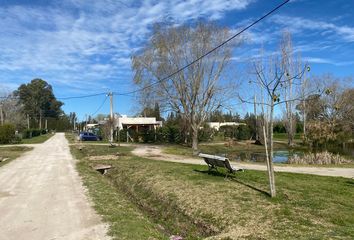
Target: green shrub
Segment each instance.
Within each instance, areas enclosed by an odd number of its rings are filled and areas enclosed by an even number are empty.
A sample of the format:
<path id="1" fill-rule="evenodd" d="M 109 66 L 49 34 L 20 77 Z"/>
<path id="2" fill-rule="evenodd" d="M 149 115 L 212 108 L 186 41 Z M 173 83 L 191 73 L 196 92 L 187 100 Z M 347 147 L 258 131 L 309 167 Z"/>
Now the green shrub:
<path id="1" fill-rule="evenodd" d="M 205 124 L 203 127 L 203 128 L 200 129 L 198 133 L 198 140 L 199 142 L 203 142 L 212 141 L 216 131 L 214 129 L 209 127 L 209 126 Z"/>
<path id="2" fill-rule="evenodd" d="M 121 129 L 123 130 L 119 130 L 119 133 L 117 137 L 117 139 L 119 135 L 119 141 L 122 142 L 126 142 L 127 140 L 127 130 L 125 129 Z"/>
<path id="3" fill-rule="evenodd" d="M 22 136 L 23 139 L 28 139 L 32 137 L 32 133 L 31 129 L 27 129 L 23 131 Z"/>
<path id="4" fill-rule="evenodd" d="M 22 138 L 27 139 L 29 139 L 33 137 L 40 136 L 41 134 L 45 134 L 47 133 L 45 129 L 28 129 L 24 130 L 22 134 Z"/>
<path id="5" fill-rule="evenodd" d="M 151 130 L 145 129 L 141 134 L 142 139 L 144 143 L 151 143 L 155 142 L 155 130 Z"/>
<path id="6" fill-rule="evenodd" d="M 15 139 L 16 138 L 15 133 L 15 126 L 11 124 L 6 124 L 2 126 L 0 126 L 0 142 L 1 144 L 5 144 L 12 143 Z"/>
<path id="7" fill-rule="evenodd" d="M 41 134 L 41 130 L 39 129 L 32 129 L 32 137 L 40 136 Z"/>
<path id="8" fill-rule="evenodd" d="M 219 132 L 222 132 L 224 134 L 224 138 L 236 138 L 237 130 L 237 126 L 232 126 L 224 125 L 226 126 L 222 126 L 219 128 Z"/>
<path id="9" fill-rule="evenodd" d="M 244 125 L 240 125 L 237 127 L 236 138 L 238 140 L 247 140 L 251 139 L 252 135 L 251 130 L 249 127 L 250 126 Z"/>

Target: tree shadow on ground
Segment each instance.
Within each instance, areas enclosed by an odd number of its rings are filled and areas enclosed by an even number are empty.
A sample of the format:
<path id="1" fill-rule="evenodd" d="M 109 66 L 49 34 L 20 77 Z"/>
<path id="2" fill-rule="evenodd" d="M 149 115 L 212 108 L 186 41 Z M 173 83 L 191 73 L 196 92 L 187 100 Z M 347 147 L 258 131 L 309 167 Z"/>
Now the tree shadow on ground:
<path id="1" fill-rule="evenodd" d="M 209 170 L 200 170 L 194 169 L 193 171 L 200 173 L 205 174 L 211 175 L 217 177 L 222 177 L 226 180 L 233 181 L 250 188 L 268 197 L 270 197 L 270 194 L 262 189 L 258 188 L 239 179 L 236 178 L 238 177 L 234 174 L 237 174 L 237 172 L 232 174 L 226 175 L 225 173 L 219 171 Z M 227 179 L 226 177 L 227 176 Z"/>

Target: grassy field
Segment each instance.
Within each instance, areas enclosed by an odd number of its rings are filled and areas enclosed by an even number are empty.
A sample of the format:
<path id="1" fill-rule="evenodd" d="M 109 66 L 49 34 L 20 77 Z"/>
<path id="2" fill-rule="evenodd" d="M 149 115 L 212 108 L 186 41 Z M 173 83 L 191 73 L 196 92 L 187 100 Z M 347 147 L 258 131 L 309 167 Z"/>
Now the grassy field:
<path id="1" fill-rule="evenodd" d="M 1 161 L 0 162 L 0 167 L 23 154 L 23 153 L 32 149 L 33 148 L 28 147 L 18 146 L 14 146 L 12 147 L 0 147 L 0 160 L 3 160 Z"/>
<path id="2" fill-rule="evenodd" d="M 349 179 L 285 173 L 276 173 L 277 192 L 278 196 L 272 200 L 267 194 L 268 186 L 265 172 L 253 171 L 245 171 L 225 180 L 222 173 L 208 173 L 206 166 L 171 163 L 138 158 L 130 154 L 131 148 L 110 148 L 106 146 L 94 146 L 84 147 L 81 151 L 75 145 L 71 146 L 73 154 L 79 159 L 78 168 L 99 213 L 111 224 L 110 233 L 116 239 L 166 239 L 173 234 L 180 235 L 188 239 L 201 239 L 207 237 L 213 239 L 354 239 L 354 179 Z M 98 163 L 111 164 L 114 168 L 105 175 L 101 175 L 90 168 Z M 107 155 L 107 160 L 89 160 L 94 156 L 102 156 Z M 120 158 L 111 158 L 118 153 Z"/>
<path id="3" fill-rule="evenodd" d="M 45 142 L 47 140 L 53 136 L 54 135 L 49 133 L 47 134 L 46 134 L 38 136 L 28 139 L 22 139 L 21 144 L 37 144 Z"/>

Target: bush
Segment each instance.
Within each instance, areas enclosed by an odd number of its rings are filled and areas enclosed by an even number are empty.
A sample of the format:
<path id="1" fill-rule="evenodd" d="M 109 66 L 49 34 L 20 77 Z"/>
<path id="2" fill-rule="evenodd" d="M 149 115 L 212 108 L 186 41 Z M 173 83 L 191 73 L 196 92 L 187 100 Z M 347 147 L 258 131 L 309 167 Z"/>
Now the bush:
<path id="1" fill-rule="evenodd" d="M 237 127 L 236 138 L 238 140 L 247 140 L 251 139 L 252 135 L 251 130 L 249 127 L 250 126 L 245 125 L 241 125 Z"/>
<path id="2" fill-rule="evenodd" d="M 23 139 L 28 139 L 32 137 L 32 131 L 29 129 L 27 129 L 23 131 L 22 136 Z"/>
<path id="3" fill-rule="evenodd" d="M 11 143 L 16 140 L 15 131 L 15 126 L 11 124 L 6 124 L 2 126 L 0 126 L 0 143 L 2 144 L 6 144 Z"/>
<path id="4" fill-rule="evenodd" d="M 232 126 L 224 125 L 226 126 L 221 126 L 218 130 L 224 134 L 224 138 L 232 138 L 232 139 L 236 137 L 237 130 L 237 126 Z"/>
<path id="5" fill-rule="evenodd" d="M 150 143 L 155 142 L 155 130 L 151 130 L 145 129 L 142 134 L 142 139 L 144 143 Z"/>
<path id="6" fill-rule="evenodd" d="M 34 137 L 39 136 L 42 134 L 46 134 L 48 132 L 44 129 L 26 129 L 22 134 L 22 138 L 27 139 Z"/>
<path id="7" fill-rule="evenodd" d="M 40 136 L 41 134 L 41 130 L 39 129 L 32 129 L 32 137 Z"/>
<path id="8" fill-rule="evenodd" d="M 207 125 L 205 124 L 202 129 L 199 130 L 198 136 L 198 140 L 199 142 L 203 142 L 212 141 L 216 131 L 212 128 L 211 128 Z"/>

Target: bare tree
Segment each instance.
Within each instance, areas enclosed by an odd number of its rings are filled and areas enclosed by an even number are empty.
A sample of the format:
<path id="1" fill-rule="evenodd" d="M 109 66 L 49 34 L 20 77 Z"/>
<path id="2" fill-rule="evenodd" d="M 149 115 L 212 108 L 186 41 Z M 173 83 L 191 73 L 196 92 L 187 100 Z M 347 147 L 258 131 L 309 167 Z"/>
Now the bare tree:
<path id="1" fill-rule="evenodd" d="M 281 57 L 281 63 L 284 70 L 286 72 L 285 77 L 290 79 L 288 81 L 284 81 L 282 88 L 283 92 L 282 94 L 285 101 L 285 113 L 286 119 L 285 123 L 286 131 L 288 138 L 288 145 L 293 147 L 293 142 L 295 133 L 295 129 L 294 127 L 295 123 L 293 103 L 292 101 L 286 101 L 293 98 L 295 89 L 294 82 L 291 78 L 297 70 L 297 65 L 300 63 L 295 60 L 293 54 L 293 50 L 290 33 L 285 31 L 283 34 L 280 45 Z"/>
<path id="2" fill-rule="evenodd" d="M 148 44 L 141 53 L 133 57 L 134 82 L 143 88 L 141 97 L 146 98 L 146 96 L 155 98 L 163 107 L 163 104 L 183 117 L 190 127 L 192 134 L 192 147 L 195 155 L 198 151 L 198 131 L 210 113 L 216 109 L 227 100 L 228 93 L 232 93 L 232 88 L 225 82 L 224 73 L 231 56 L 232 45 L 223 46 L 186 68 L 182 68 L 203 55 L 209 50 L 221 43 L 229 36 L 229 31 L 211 24 L 198 23 L 195 27 L 185 26 L 166 28 L 156 25 L 153 35 Z M 164 78 L 175 72 L 177 72 L 169 79 L 165 80 Z M 241 41 L 236 41 L 237 45 Z M 223 80 L 222 84 L 219 83 Z"/>
<path id="3" fill-rule="evenodd" d="M 284 36 L 279 53 L 273 54 L 266 58 L 261 56 L 258 60 L 253 63 L 254 73 L 256 76 L 256 81 L 250 81 L 250 83 L 254 83 L 258 87 L 260 94 L 260 102 L 256 103 L 261 105 L 264 118 L 263 124 L 265 125 L 263 132 L 266 145 L 267 159 L 267 165 L 271 197 L 276 196 L 275 180 L 273 162 L 273 132 L 274 110 L 277 105 L 285 105 L 290 111 L 291 105 L 289 104 L 299 100 L 301 96 L 294 96 L 288 93 L 290 87 L 294 84 L 299 85 L 303 76 L 308 67 L 307 65 L 295 68 L 294 67 L 290 73 L 287 59 L 288 55 L 284 53 L 283 44 L 287 42 L 287 36 Z M 254 101 L 248 101 L 241 98 L 242 101 L 247 103 L 254 104 Z M 265 106 L 267 110 L 263 110 Z"/>
<path id="4" fill-rule="evenodd" d="M 1 111 L 1 121 L 4 123 L 10 123 L 15 125 L 16 129 L 20 129 L 25 128 L 26 122 L 25 116 L 22 113 L 22 105 L 19 104 L 17 99 L 14 98 L 12 94 L 6 94 L 6 96 L 4 92 L 2 99 L 0 99 Z"/>

